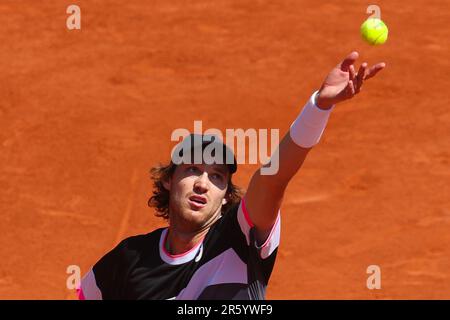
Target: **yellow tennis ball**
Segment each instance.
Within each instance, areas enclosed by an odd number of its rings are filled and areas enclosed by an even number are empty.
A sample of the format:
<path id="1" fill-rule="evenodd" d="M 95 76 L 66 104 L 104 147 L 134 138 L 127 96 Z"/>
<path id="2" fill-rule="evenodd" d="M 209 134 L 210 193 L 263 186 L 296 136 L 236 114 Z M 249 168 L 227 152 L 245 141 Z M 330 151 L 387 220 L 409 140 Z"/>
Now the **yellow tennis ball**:
<path id="1" fill-rule="evenodd" d="M 369 18 L 362 24 L 360 30 L 362 37 L 365 41 L 371 45 L 379 45 L 385 43 L 387 39 L 388 35 L 388 28 L 385 23 L 381 20 L 377 18 Z"/>

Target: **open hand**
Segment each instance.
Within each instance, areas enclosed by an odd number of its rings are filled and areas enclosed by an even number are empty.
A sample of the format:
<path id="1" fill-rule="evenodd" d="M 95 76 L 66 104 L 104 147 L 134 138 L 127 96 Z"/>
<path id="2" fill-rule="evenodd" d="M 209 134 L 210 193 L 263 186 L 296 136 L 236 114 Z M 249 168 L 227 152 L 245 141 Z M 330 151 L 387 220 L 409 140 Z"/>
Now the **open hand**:
<path id="1" fill-rule="evenodd" d="M 358 52 L 353 51 L 328 74 L 322 85 L 316 98 L 316 105 L 322 109 L 329 109 L 334 105 L 338 103 L 352 98 L 361 91 L 361 87 L 365 81 L 373 77 L 387 65 L 383 62 L 378 63 L 369 68 L 366 62 L 362 63 L 357 73 L 356 74 L 354 64 L 359 56 Z"/>

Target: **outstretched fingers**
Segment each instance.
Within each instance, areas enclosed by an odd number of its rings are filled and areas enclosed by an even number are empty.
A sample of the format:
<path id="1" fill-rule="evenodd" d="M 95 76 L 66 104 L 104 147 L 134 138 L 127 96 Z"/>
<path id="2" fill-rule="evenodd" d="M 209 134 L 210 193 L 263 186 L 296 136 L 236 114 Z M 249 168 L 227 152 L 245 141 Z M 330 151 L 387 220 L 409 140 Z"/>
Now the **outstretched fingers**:
<path id="1" fill-rule="evenodd" d="M 366 75 L 367 65 L 367 64 L 365 61 L 360 67 L 358 71 L 358 73 L 356 77 L 356 81 L 355 92 L 358 93 L 360 92 L 362 85 Z"/>
<path id="2" fill-rule="evenodd" d="M 353 80 L 349 80 L 348 84 L 345 91 L 346 91 L 346 95 L 349 99 L 350 98 L 354 96 L 356 91 L 355 90 L 355 85 Z"/>
<path id="3" fill-rule="evenodd" d="M 346 72 L 349 71 L 350 66 L 353 65 L 358 58 L 359 57 L 359 53 L 355 51 L 353 51 L 340 63 L 339 67 L 342 71 Z"/>
<path id="4" fill-rule="evenodd" d="M 369 79 L 373 77 L 380 71 L 385 68 L 386 64 L 383 62 L 376 64 L 369 69 L 365 78 L 365 80 Z"/>
<path id="5" fill-rule="evenodd" d="M 356 74 L 354 65 L 353 64 L 349 66 L 349 80 L 355 81 Z"/>

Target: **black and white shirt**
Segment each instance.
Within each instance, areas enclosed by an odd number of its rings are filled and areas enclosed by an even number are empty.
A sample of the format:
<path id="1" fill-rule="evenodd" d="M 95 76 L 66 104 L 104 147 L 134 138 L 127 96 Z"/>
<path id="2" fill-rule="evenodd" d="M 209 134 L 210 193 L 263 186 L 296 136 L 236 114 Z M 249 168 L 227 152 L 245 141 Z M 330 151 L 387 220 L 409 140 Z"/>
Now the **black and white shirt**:
<path id="1" fill-rule="evenodd" d="M 172 255 L 165 250 L 165 244 L 168 228 L 158 229 L 148 234 L 131 237 L 124 240 L 115 248 L 98 261 L 82 280 L 79 295 L 80 299 L 245 299 L 264 299 L 267 285 L 274 265 L 280 238 L 280 213 L 270 234 L 264 244 L 258 247 L 253 234 L 254 229 L 245 206 L 245 202 L 243 198 L 240 203 L 231 208 L 217 220 L 205 236 L 194 248 L 182 254 Z"/>

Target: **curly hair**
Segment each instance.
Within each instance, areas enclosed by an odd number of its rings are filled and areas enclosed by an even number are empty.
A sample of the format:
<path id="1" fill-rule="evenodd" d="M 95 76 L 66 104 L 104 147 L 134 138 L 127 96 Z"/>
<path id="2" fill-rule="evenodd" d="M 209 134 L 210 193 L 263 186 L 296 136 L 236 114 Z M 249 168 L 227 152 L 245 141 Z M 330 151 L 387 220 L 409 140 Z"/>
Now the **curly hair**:
<path id="1" fill-rule="evenodd" d="M 172 163 L 165 165 L 159 165 L 151 168 L 150 172 L 151 178 L 153 181 L 153 194 L 148 201 L 148 206 L 155 208 L 156 211 L 155 216 L 164 218 L 165 220 L 169 220 L 169 205 L 170 193 L 163 185 L 163 181 L 168 181 L 175 171 L 176 165 Z M 242 196 L 242 190 L 231 182 L 231 173 L 228 180 L 228 185 L 225 197 L 227 199 L 227 203 L 222 206 L 222 213 L 227 212 L 227 210 L 240 201 Z"/>

